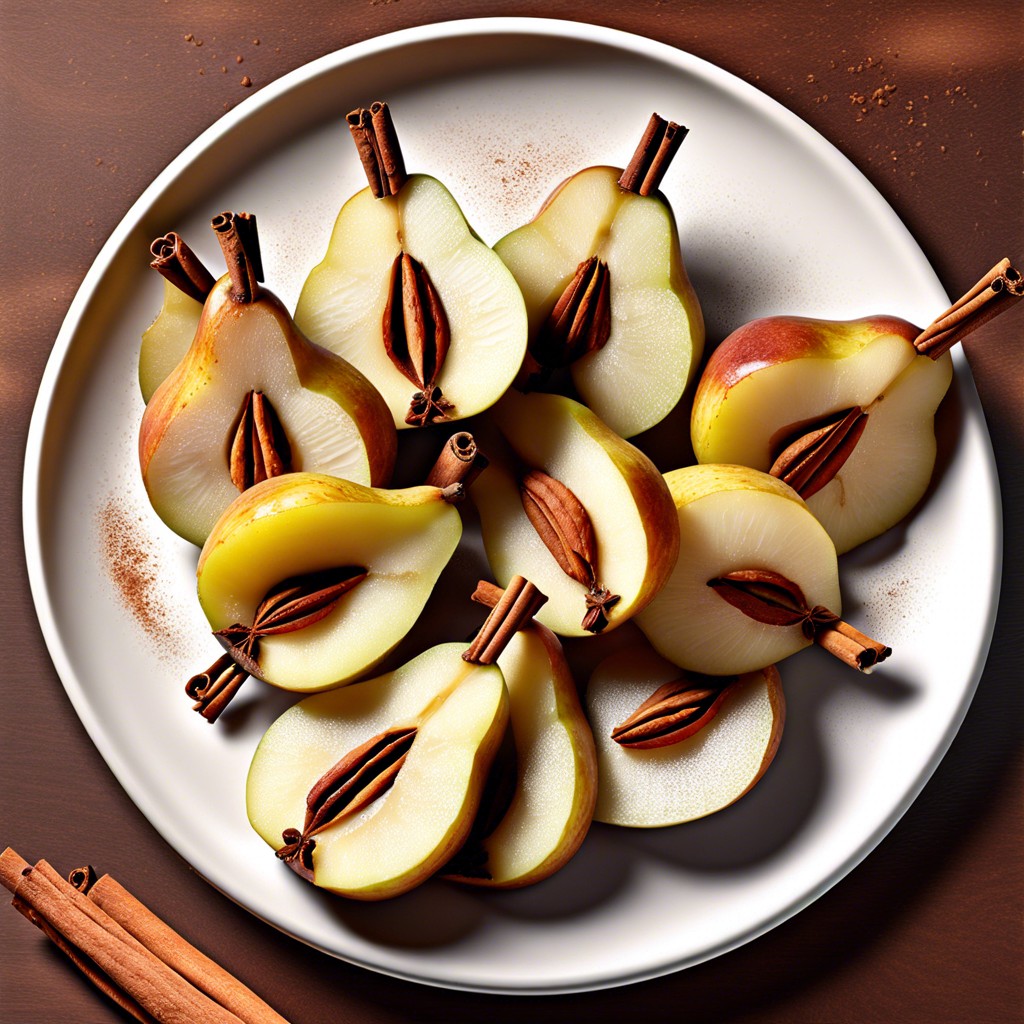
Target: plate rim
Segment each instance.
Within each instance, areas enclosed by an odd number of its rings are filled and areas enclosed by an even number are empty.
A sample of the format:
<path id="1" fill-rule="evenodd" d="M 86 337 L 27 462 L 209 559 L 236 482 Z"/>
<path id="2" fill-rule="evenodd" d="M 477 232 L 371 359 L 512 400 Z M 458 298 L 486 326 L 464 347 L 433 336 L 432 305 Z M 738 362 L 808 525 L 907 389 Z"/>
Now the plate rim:
<path id="1" fill-rule="evenodd" d="M 133 766 L 107 737 L 102 723 L 93 712 L 58 629 L 46 577 L 42 547 L 41 512 L 42 455 L 53 411 L 52 400 L 83 314 L 125 240 L 152 203 L 186 166 L 218 140 L 307 79 L 408 44 L 424 44 L 472 35 L 545 37 L 601 45 L 697 74 L 749 106 L 810 147 L 861 197 L 888 212 L 894 230 L 918 271 L 934 280 L 937 293 L 949 300 L 925 254 L 895 210 L 855 164 L 830 141 L 790 109 L 745 80 L 697 55 L 647 36 L 590 23 L 551 18 L 499 16 L 447 20 L 396 30 L 334 50 L 287 72 L 215 120 L 173 158 L 132 203 L 93 259 L 71 302 L 48 357 L 32 409 L 23 464 L 22 530 L 29 586 L 40 630 L 60 682 L 89 738 L 130 800 L 176 853 L 180 845 L 154 811 Z M 260 914 L 240 896 L 233 895 L 189 861 L 189 867 L 214 888 L 260 920 L 323 953 L 380 974 L 438 988 L 504 995 L 549 995 L 585 992 L 627 985 L 671 974 L 714 958 L 758 938 L 812 904 L 859 865 L 891 831 L 928 783 L 960 728 L 983 674 L 994 630 L 1002 578 L 1003 533 L 999 483 L 990 435 L 982 414 L 981 423 L 986 475 L 994 490 L 992 507 L 993 567 L 987 624 L 955 715 L 915 781 L 889 815 L 836 869 L 796 900 L 719 945 L 696 953 L 657 962 L 633 973 L 595 979 L 586 978 L 555 984 L 489 984 L 432 977 L 389 967 L 325 947 Z M 959 350 L 954 352 L 958 383 L 977 394 L 968 364 Z"/>

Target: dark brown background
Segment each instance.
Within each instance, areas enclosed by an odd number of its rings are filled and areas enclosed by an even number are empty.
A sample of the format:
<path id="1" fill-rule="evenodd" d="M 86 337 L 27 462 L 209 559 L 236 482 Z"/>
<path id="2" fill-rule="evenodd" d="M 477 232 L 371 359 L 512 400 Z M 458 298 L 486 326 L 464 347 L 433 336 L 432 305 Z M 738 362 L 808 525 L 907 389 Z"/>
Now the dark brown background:
<path id="1" fill-rule="evenodd" d="M 118 786 L 82 729 L 48 659 L 32 612 L 23 560 L 19 503 L 23 443 L 38 381 L 67 307 L 97 251 L 138 194 L 179 150 L 224 112 L 275 78 L 319 55 L 390 30 L 449 18 L 505 14 L 577 18 L 644 34 L 699 55 L 754 84 L 805 119 L 853 160 L 891 203 L 917 239 L 951 296 L 959 295 L 1000 256 L 1021 260 L 1021 3 L 839 3 L 805 0 L 777 6 L 740 0 L 712 3 L 674 2 L 422 0 L 266 0 L 257 14 L 236 3 L 115 0 L 47 5 L 6 0 L 0 10 L 0 103 L 4 241 L 0 253 L 0 405 L 3 413 L 2 612 L 4 651 L 2 822 L 1 840 L 32 860 L 44 856 L 63 870 L 89 860 L 118 877 L 155 910 L 254 987 L 297 1024 L 324 1021 L 618 1020 L 1003 1022 L 1023 1019 L 1021 677 L 1024 518 L 1021 341 L 1024 322 L 1018 309 L 992 325 L 966 346 L 993 437 L 1002 485 L 1006 530 L 1004 587 L 994 647 L 978 695 L 948 756 L 906 817 L 862 866 L 804 913 L 738 951 L 670 978 L 599 994 L 526 1001 L 450 993 L 391 980 L 315 953 L 261 923 L 204 884 L 157 835 Z M 120 1013 L 94 993 L 17 913 L 0 912 L 0 1013 L 4 1022 L 121 1020 Z M 871 95 L 892 84 L 883 107 Z"/>

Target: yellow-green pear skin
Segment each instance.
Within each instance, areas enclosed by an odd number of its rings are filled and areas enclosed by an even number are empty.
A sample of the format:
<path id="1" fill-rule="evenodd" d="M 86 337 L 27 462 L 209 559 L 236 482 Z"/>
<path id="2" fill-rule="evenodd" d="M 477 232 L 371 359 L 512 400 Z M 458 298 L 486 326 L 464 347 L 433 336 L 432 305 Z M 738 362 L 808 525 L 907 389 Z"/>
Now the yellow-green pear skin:
<path id="1" fill-rule="evenodd" d="M 637 615 L 636 622 L 660 655 L 682 668 L 711 675 L 731 675 L 757 671 L 802 649 L 812 643 L 799 626 L 777 626 L 755 621 L 720 597 L 707 581 L 738 571 L 763 568 L 782 575 L 800 587 L 810 608 L 821 604 L 839 616 L 841 609 L 837 556 L 829 535 L 792 488 L 772 476 L 742 465 L 697 465 L 669 472 L 664 477 L 674 500 L 680 534 L 679 556 L 666 583 L 651 603 Z"/>
<path id="2" fill-rule="evenodd" d="M 190 296 L 169 281 L 164 280 L 162 307 L 153 322 L 143 334 L 139 360 L 139 383 L 144 401 L 148 403 L 158 387 L 172 372 L 188 351 L 196 332 L 202 312 L 203 304 Z"/>
<path id="3" fill-rule="evenodd" d="M 691 438 L 699 463 L 738 463 L 767 472 L 786 443 L 826 416 L 857 406 L 868 412 L 865 428 L 852 454 L 830 482 L 806 499 L 808 506 L 825 526 L 841 554 L 878 535 L 905 517 L 923 496 L 930 482 L 936 457 L 934 415 L 952 380 L 952 364 L 948 353 L 935 361 L 917 352 L 912 343 L 920 328 L 893 316 L 873 316 L 844 322 L 788 316 L 775 316 L 752 321 L 732 333 L 711 355 L 697 388 L 691 419 Z"/>
<path id="4" fill-rule="evenodd" d="M 452 194 L 435 178 L 418 174 L 409 176 L 396 196 L 377 198 L 366 188 L 348 200 L 339 214 L 325 256 L 307 278 L 296 306 L 295 321 L 310 338 L 343 357 L 361 370 L 381 392 L 399 429 L 409 427 L 406 418 L 415 386 L 393 365 L 383 345 L 382 324 L 394 260 L 404 251 L 416 259 L 427 272 L 441 300 L 451 332 L 450 346 L 436 383 L 453 406 L 448 418 L 456 420 L 477 414 L 492 405 L 508 389 L 522 362 L 526 344 L 526 312 L 517 283 L 496 254 L 472 232 Z"/>
<path id="5" fill-rule="evenodd" d="M 625 622 L 654 597 L 672 570 L 678 553 L 678 521 L 669 488 L 649 458 L 603 423 L 591 410 L 570 398 L 540 393 L 526 395 L 511 391 L 489 415 L 514 454 L 507 460 L 495 449 L 489 469 L 474 484 L 471 496 L 480 514 L 484 545 L 494 576 L 503 587 L 518 572 L 528 577 L 550 598 L 536 619 L 561 636 L 590 636 L 582 626 L 587 588 L 564 573 L 526 516 L 523 506 L 517 473 L 524 468 L 539 469 L 560 481 L 579 499 L 592 521 L 597 547 L 597 575 L 600 583 L 621 598 L 608 612 L 607 631 Z"/>
<path id="6" fill-rule="evenodd" d="M 436 646 L 390 674 L 340 689 L 303 699 L 274 723 L 261 740 L 251 764 L 246 787 L 247 812 L 252 826 L 275 851 L 284 847 L 283 831 L 303 828 L 308 791 L 327 770 L 367 740 L 396 727 L 415 726 L 418 732 L 392 787 L 365 808 L 332 823 L 316 834 L 312 853 L 313 881 L 319 887 L 358 900 L 382 900 L 403 894 L 429 878 L 446 863 L 466 839 L 477 810 L 486 776 L 508 721 L 508 696 L 500 668 L 466 663 L 462 644 Z"/>
<path id="7" fill-rule="evenodd" d="M 587 687 L 586 706 L 596 739 L 600 785 L 594 819 L 612 825 L 646 828 L 670 826 L 701 818 L 728 807 L 751 790 L 772 762 L 781 741 L 785 719 L 785 700 L 779 674 L 774 666 L 744 674 L 734 682 L 723 678 L 722 684 L 732 683 L 715 716 L 701 730 L 675 743 L 651 749 L 630 749 L 614 741 L 610 734 L 662 686 L 680 678 L 681 670 L 645 646 L 633 646 L 609 656 L 596 668 Z"/>
<path id="8" fill-rule="evenodd" d="M 583 400 L 614 431 L 629 438 L 659 423 L 677 404 L 701 360 L 705 334 L 701 308 L 684 266 L 675 219 L 667 201 L 661 193 L 642 197 L 619 186 L 620 168 L 591 166 L 568 179 L 548 199 L 534 220 L 503 237 L 494 247 L 514 275 L 526 302 L 532 339 L 583 261 L 595 256 L 607 264 L 610 277 L 611 333 L 604 347 L 577 360 L 571 366 L 572 379 Z"/>
<path id="9" fill-rule="evenodd" d="M 197 569 L 198 597 L 213 631 L 238 623 L 251 624 L 260 601 L 269 590 L 286 579 L 326 569 L 357 565 L 368 573 L 325 618 L 304 629 L 260 639 L 258 659 L 261 679 L 288 690 L 310 692 L 345 683 L 371 669 L 401 641 L 419 616 L 463 534 L 460 514 L 437 487 L 423 486 L 391 491 L 371 488 L 322 474 L 295 473 L 267 480 L 240 494 L 216 523 L 201 552 Z"/>
<path id="10" fill-rule="evenodd" d="M 263 288 L 254 302 L 243 303 L 234 299 L 229 276 L 218 281 L 207 299 L 195 337 L 185 357 L 156 390 L 143 415 L 138 443 L 143 480 L 155 511 L 174 532 L 201 546 L 220 515 L 240 492 L 230 476 L 228 451 L 246 394 L 260 390 L 272 404 L 291 446 L 291 470 L 323 472 L 370 485 L 384 484 L 390 479 L 398 443 L 387 407 L 370 382 L 350 364 L 308 341 L 296 328 L 282 302 Z"/>
<path id="11" fill-rule="evenodd" d="M 494 888 L 517 888 L 539 882 L 562 868 L 577 852 L 589 829 L 597 793 L 597 766 L 594 738 L 582 710 L 575 681 L 556 635 L 536 621 L 516 634 L 497 660 L 510 694 L 510 722 L 515 750 L 516 772 L 515 786 L 509 806 L 492 830 L 479 841 L 484 870 L 465 875 L 446 874 L 468 884 Z"/>

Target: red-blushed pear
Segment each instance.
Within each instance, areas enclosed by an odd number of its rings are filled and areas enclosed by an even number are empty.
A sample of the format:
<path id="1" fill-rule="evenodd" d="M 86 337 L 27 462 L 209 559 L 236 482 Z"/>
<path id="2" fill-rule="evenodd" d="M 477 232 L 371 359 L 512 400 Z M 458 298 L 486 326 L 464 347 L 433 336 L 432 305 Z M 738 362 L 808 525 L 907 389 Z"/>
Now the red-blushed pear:
<path id="1" fill-rule="evenodd" d="M 526 302 L 530 334 L 529 353 L 518 383 L 526 389 L 543 388 L 551 373 L 569 365 L 573 381 L 584 402 L 622 437 L 631 437 L 657 424 L 677 405 L 701 358 L 705 331 L 700 306 L 685 269 L 673 212 L 658 186 L 687 130 L 654 114 L 628 168 L 588 167 L 569 178 L 548 198 L 535 219 L 501 239 L 494 248 L 516 278 Z"/>
<path id="2" fill-rule="evenodd" d="M 355 899 L 378 900 L 400 895 L 427 879 L 448 862 L 469 836 L 491 765 L 508 723 L 508 693 L 496 658 L 544 598 L 520 577 L 507 591 L 471 645 L 447 644 L 434 647 L 388 675 L 303 699 L 270 727 L 258 746 L 250 768 L 246 790 L 247 813 L 253 827 L 291 869 L 321 887 Z"/>
<path id="3" fill-rule="evenodd" d="M 215 636 L 228 652 L 208 669 L 192 678 L 185 689 L 207 721 L 215 721 L 250 674 L 289 691 L 310 692 L 347 683 L 369 671 L 399 643 L 418 618 L 462 534 L 462 522 L 454 506 L 486 463 L 471 434 L 461 433 L 447 441 L 426 485 L 391 491 L 370 488 L 321 474 L 293 473 L 257 484 L 240 495 L 217 521 L 200 555 L 197 573 L 199 599 Z"/>
<path id="4" fill-rule="evenodd" d="M 855 668 L 869 670 L 892 652 L 839 619 L 841 605 L 836 551 L 827 533 L 793 489 L 770 475 L 742 466 L 701 464 L 669 472 L 665 478 L 676 506 L 680 537 L 679 557 L 667 582 L 648 607 L 639 613 L 636 621 L 657 652 L 681 668 L 710 675 L 735 675 L 763 669 L 815 642 Z"/>
<path id="5" fill-rule="evenodd" d="M 840 554 L 878 535 L 905 517 L 923 496 L 931 478 L 936 455 L 933 418 L 953 375 L 947 349 L 1024 292 L 1020 275 L 1004 260 L 949 310 L 924 330 L 892 316 L 872 316 L 848 322 L 775 315 L 748 323 L 731 334 L 712 354 L 697 389 L 691 420 L 692 443 L 699 463 L 739 463 L 771 473 L 793 485 L 828 531 Z"/>
<path id="6" fill-rule="evenodd" d="M 469 417 L 489 407 L 504 393 L 522 363 L 526 342 L 526 314 L 517 284 L 496 254 L 473 233 L 454 198 L 437 179 L 424 175 L 407 175 L 388 106 L 376 103 L 348 114 L 349 125 L 370 184 L 342 207 L 323 261 L 312 270 L 302 290 L 295 312 L 296 322 L 309 337 L 350 361 L 371 379 L 384 396 L 398 429 Z"/>
<path id="7" fill-rule="evenodd" d="M 515 572 L 525 572 L 551 598 L 537 619 L 561 636 L 582 636 L 614 628 L 630 618 L 653 598 L 673 568 L 678 548 L 677 518 L 669 490 L 651 460 L 609 428 L 582 404 L 556 394 L 509 392 L 489 415 L 505 442 L 486 445 L 493 464 L 474 487 L 472 496 L 480 515 L 484 546 L 495 580 L 504 585 Z"/>
<path id="8" fill-rule="evenodd" d="M 228 260 L 229 271 L 210 291 L 193 341 L 182 361 L 157 389 L 146 408 L 140 428 L 139 453 L 143 480 L 155 511 L 170 528 L 189 541 L 201 546 L 218 518 L 239 492 L 262 480 L 293 471 L 317 471 L 369 485 L 383 485 L 390 479 L 398 443 L 387 407 L 368 379 L 340 357 L 311 343 L 297 329 L 281 301 L 257 283 L 262 274 L 253 217 L 223 213 L 213 223 Z"/>
<path id="9" fill-rule="evenodd" d="M 595 733 L 600 784 L 594 819 L 605 823 L 633 827 L 663 827 L 697 819 L 726 808 L 748 792 L 762 777 L 778 750 L 785 719 L 785 703 L 780 677 L 774 666 L 731 677 L 710 677 L 684 672 L 644 645 L 619 651 L 605 659 L 593 672 L 586 691 L 587 714 Z"/>
<path id="10" fill-rule="evenodd" d="M 178 233 L 171 232 L 153 241 L 150 249 L 153 260 L 150 265 L 164 277 L 164 290 L 162 307 L 149 328 L 143 333 L 139 359 L 139 381 L 144 401 L 148 403 L 158 387 L 171 373 L 185 356 L 194 338 L 206 299 L 215 284 L 214 278 Z"/>
<path id="11" fill-rule="evenodd" d="M 541 624 L 531 621 L 511 639 L 497 661 L 508 687 L 510 702 L 509 742 L 500 749 L 469 839 L 444 871 L 446 877 L 483 887 L 512 888 L 533 884 L 555 873 L 576 853 L 590 828 L 597 791 L 597 768 L 594 740 L 580 704 L 576 684 L 557 637 Z M 494 605 L 503 591 L 482 581 L 473 599 Z"/>

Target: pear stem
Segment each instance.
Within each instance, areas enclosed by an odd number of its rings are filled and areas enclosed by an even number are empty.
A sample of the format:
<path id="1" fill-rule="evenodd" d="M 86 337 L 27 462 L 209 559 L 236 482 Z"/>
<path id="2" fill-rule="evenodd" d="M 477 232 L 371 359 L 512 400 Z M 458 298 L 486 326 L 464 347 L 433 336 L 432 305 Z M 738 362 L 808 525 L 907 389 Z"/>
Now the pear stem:
<path id="1" fill-rule="evenodd" d="M 425 481 L 427 485 L 445 488 L 453 484 L 461 484 L 464 488 L 469 486 L 488 465 L 489 461 L 479 448 L 472 434 L 462 431 L 451 436 L 445 444 L 438 458 Z"/>
<path id="2" fill-rule="evenodd" d="M 211 224 L 224 255 L 233 290 L 232 294 L 236 301 L 245 304 L 255 301 L 259 292 L 259 284 L 264 278 L 255 215 L 226 211 L 213 218 Z"/>
<path id="3" fill-rule="evenodd" d="M 384 102 L 375 102 L 368 108 L 358 108 L 350 112 L 346 119 L 366 174 L 370 188 L 376 199 L 397 195 L 407 178 L 402 152 L 388 105 Z"/>
<path id="4" fill-rule="evenodd" d="M 200 302 L 204 302 L 215 282 L 212 275 L 191 249 L 176 232 L 171 232 L 153 241 L 149 249 L 154 258 L 150 265 L 172 284 L 188 296 Z"/>
<path id="5" fill-rule="evenodd" d="M 642 138 L 629 163 L 617 182 L 621 188 L 646 197 L 659 188 L 661 181 L 681 143 L 688 133 L 688 129 L 676 123 L 667 121 L 653 112 Z"/>
<path id="6" fill-rule="evenodd" d="M 1024 296 L 1024 279 L 1005 257 L 963 296 L 920 333 L 913 343 L 918 352 L 936 360 L 969 334 L 1009 307 L 1013 300 Z"/>
<path id="7" fill-rule="evenodd" d="M 516 632 L 523 628 L 547 601 L 547 597 L 522 576 L 515 576 L 497 600 L 477 636 L 462 656 L 464 661 L 483 665 L 494 664 Z M 482 580 L 472 598 L 479 601 L 478 595 L 494 594 L 488 588 L 493 586 Z M 479 603 L 490 603 L 486 600 Z"/>

